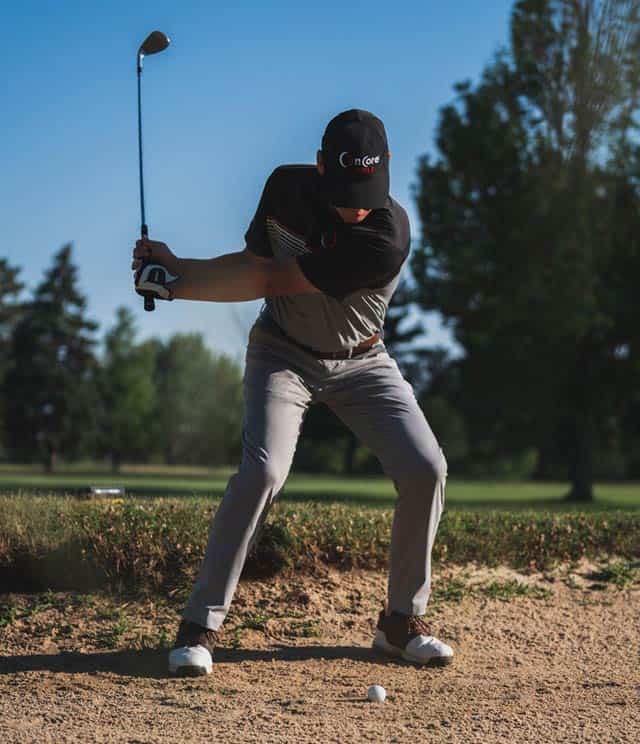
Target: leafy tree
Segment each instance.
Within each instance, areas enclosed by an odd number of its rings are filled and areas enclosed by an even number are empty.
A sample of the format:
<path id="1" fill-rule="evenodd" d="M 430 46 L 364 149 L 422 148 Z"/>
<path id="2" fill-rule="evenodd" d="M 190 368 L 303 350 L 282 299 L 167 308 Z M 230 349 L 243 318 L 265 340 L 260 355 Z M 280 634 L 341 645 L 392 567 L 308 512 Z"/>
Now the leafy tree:
<path id="1" fill-rule="evenodd" d="M 155 416 L 157 423 L 156 435 L 166 463 L 178 463 L 226 464 L 238 458 L 241 446 L 242 410 L 242 377 L 239 365 L 224 355 L 215 355 L 206 347 L 201 334 L 176 334 L 159 350 L 156 363 L 157 407 Z"/>
<path id="2" fill-rule="evenodd" d="M 137 345 L 135 341 L 136 331 L 133 315 L 127 308 L 121 307 L 116 310 L 116 324 L 106 333 L 104 355 L 99 375 L 100 398 L 102 403 L 100 449 L 110 455 L 114 472 L 118 470 L 124 457 L 131 459 L 146 459 L 153 445 L 154 426 L 153 421 L 156 405 L 156 393 L 154 381 L 155 355 L 152 345 Z"/>
<path id="3" fill-rule="evenodd" d="M 201 449 L 203 462 L 219 465 L 238 462 L 243 448 L 241 443 L 243 407 L 242 374 L 239 364 L 225 354 L 212 354 L 211 374 L 209 380 L 210 387 L 201 414 L 202 427 L 205 437 L 204 445 Z"/>
<path id="4" fill-rule="evenodd" d="M 71 457 L 81 454 L 87 443 L 87 439 L 96 428 L 95 399 L 91 382 L 96 362 L 93 352 L 96 323 L 85 318 L 86 300 L 77 287 L 77 271 L 72 261 L 72 246 L 67 243 L 54 257 L 52 265 L 35 291 L 32 301 L 25 304 L 23 312 L 12 333 L 9 366 L 4 382 L 9 455 L 14 459 L 22 461 L 40 460 L 52 472 L 59 454 Z"/>
<path id="5" fill-rule="evenodd" d="M 592 499 L 593 457 L 602 436 L 602 420 L 610 415 L 621 394 L 616 384 L 623 376 L 629 385 L 633 374 L 623 374 L 637 352 L 637 329 L 623 320 L 634 312 L 629 278 L 637 268 L 637 243 L 630 226 L 637 225 L 637 186 L 622 166 L 632 151 L 640 83 L 640 25 L 638 0 L 519 0 L 512 11 L 510 50 L 499 53 L 475 88 L 468 83 L 457 85 L 458 101 L 443 108 L 437 132 L 438 160 L 420 159 L 417 201 L 424 229 L 423 244 L 412 256 L 422 307 L 443 313 L 466 355 L 459 367 L 461 385 L 458 403 L 466 421 L 470 442 L 491 442 L 495 454 L 537 447 L 543 464 L 551 453 L 568 468 L 573 499 Z M 628 349 L 630 359 L 621 359 L 620 348 Z"/>

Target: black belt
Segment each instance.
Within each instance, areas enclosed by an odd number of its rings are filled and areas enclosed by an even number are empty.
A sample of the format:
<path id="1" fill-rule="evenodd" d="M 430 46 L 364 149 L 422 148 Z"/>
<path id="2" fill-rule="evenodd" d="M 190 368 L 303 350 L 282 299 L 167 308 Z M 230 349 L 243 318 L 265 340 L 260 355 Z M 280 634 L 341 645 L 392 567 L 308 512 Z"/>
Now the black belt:
<path id="1" fill-rule="evenodd" d="M 262 316 L 261 320 L 287 340 L 317 358 L 324 359 L 338 360 L 352 358 L 360 355 L 366 352 L 382 338 L 379 332 L 366 339 L 355 347 L 334 352 L 322 352 L 307 346 L 295 340 L 285 333 L 279 325 L 271 318 L 267 316 Z"/>

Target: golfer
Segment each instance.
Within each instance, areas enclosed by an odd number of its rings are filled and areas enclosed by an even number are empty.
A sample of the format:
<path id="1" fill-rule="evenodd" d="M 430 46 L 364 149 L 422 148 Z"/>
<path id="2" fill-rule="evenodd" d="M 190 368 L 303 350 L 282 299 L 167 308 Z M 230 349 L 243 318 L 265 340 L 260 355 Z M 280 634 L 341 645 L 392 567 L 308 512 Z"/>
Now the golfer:
<path id="1" fill-rule="evenodd" d="M 210 673 L 217 633 L 227 616 L 246 557 L 270 508 L 287 479 L 306 409 L 313 403 L 324 402 L 376 454 L 398 491 L 391 536 L 389 586 L 377 622 L 373 647 L 416 663 L 449 663 L 454 651 L 435 637 L 423 618 L 430 595 L 431 553 L 444 502 L 447 463 L 410 386 L 385 348 L 381 334 L 387 308 L 409 251 L 410 229 L 406 212 L 389 194 L 389 149 L 383 122 L 368 111 L 349 109 L 328 123 L 315 165 L 286 165 L 276 168 L 267 180 L 255 216 L 245 234 L 246 249 L 207 260 L 177 258 L 164 243 L 144 239 L 135 244 L 134 261 L 136 291 L 150 293 L 157 298 L 233 302 L 266 298 L 251 332 L 246 355 L 244 382 L 243 456 L 237 472 L 231 477 L 211 526 L 206 553 L 169 657 L 169 672 L 186 676 Z"/>

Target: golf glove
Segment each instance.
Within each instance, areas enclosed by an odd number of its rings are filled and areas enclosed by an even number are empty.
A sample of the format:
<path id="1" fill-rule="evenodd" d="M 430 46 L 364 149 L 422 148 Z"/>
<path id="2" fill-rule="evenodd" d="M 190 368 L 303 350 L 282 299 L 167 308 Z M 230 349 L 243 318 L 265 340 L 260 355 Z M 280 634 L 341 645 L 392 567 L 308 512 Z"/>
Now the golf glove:
<path id="1" fill-rule="evenodd" d="M 155 299 L 172 301 L 174 299 L 169 285 L 180 277 L 171 274 L 164 266 L 154 263 L 143 264 L 135 273 L 134 282 L 136 292 L 143 296 L 151 296 Z"/>

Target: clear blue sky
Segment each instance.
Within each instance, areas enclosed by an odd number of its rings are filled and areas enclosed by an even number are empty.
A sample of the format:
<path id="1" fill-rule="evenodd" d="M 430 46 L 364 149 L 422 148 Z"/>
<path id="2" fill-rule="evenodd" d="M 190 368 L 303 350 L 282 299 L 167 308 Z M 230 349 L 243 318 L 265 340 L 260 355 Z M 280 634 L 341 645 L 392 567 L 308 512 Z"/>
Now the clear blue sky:
<path id="1" fill-rule="evenodd" d="M 165 240 L 179 256 L 208 257 L 243 248 L 243 237 L 268 174 L 278 163 L 312 162 L 326 122 L 339 111 L 353 107 L 370 109 L 385 121 L 392 151 L 392 193 L 408 210 L 415 236 L 421 230 L 410 193 L 419 154 L 432 151 L 438 108 L 453 98 L 452 84 L 466 78 L 476 79 L 497 48 L 507 42 L 511 0 L 441 2 L 437 0 L 361 3 L 238 0 L 232 3 L 112 0 L 108 3 L 22 0 L 4 7 L 0 65 L 0 164 L 0 254 L 23 268 L 23 279 L 33 288 L 61 244 L 73 240 L 82 290 L 89 295 L 89 314 L 101 324 L 101 334 L 113 321 L 116 306 L 125 305 L 135 310 L 141 338 L 181 331 L 202 331 L 210 347 L 239 357 L 260 303 L 225 305 L 186 302 L 158 303 L 156 313 L 146 314 L 131 285 L 130 254 L 139 230 L 135 56 L 138 44 L 155 27 L 172 37 L 170 50 L 146 61 L 143 86 L 147 218 L 152 238 Z M 433 321 L 433 340 L 446 338 Z"/>

